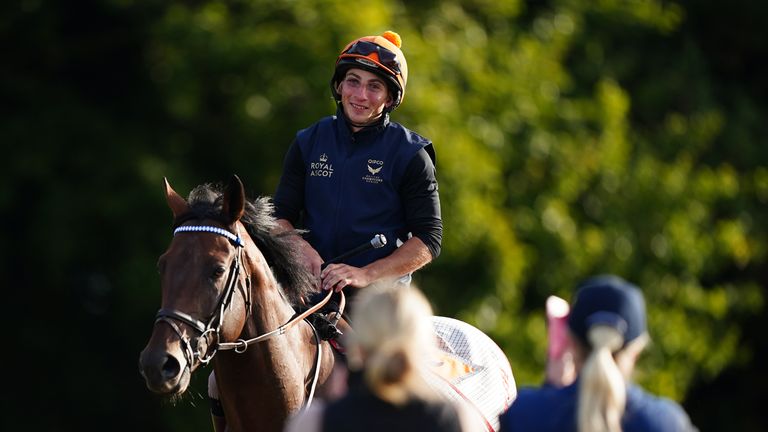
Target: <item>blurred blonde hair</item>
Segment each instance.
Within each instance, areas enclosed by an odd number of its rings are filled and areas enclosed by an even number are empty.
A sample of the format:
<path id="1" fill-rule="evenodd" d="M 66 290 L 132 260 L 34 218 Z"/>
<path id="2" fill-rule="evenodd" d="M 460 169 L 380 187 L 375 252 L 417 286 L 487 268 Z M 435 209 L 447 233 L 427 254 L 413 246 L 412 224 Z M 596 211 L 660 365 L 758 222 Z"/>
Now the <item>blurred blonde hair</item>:
<path id="1" fill-rule="evenodd" d="M 645 333 L 631 341 L 621 350 L 624 341 L 622 335 L 614 328 L 597 324 L 588 330 L 588 338 L 592 348 L 588 353 L 580 371 L 578 414 L 578 432 L 621 432 L 621 421 L 626 405 L 627 382 L 634 368 L 636 358 L 649 342 L 649 336 Z M 578 349 L 576 351 L 579 363 L 587 350 L 582 344 L 577 343 Z"/>
<path id="2" fill-rule="evenodd" d="M 394 283 L 383 283 L 368 287 L 360 291 L 352 313 L 353 330 L 347 336 L 349 368 L 363 370 L 364 380 L 374 394 L 391 404 L 400 405 L 412 398 L 435 399 L 436 395 L 423 379 L 423 372 L 432 350 L 436 350 L 436 342 L 431 322 L 432 310 L 424 295 L 416 288 Z"/>

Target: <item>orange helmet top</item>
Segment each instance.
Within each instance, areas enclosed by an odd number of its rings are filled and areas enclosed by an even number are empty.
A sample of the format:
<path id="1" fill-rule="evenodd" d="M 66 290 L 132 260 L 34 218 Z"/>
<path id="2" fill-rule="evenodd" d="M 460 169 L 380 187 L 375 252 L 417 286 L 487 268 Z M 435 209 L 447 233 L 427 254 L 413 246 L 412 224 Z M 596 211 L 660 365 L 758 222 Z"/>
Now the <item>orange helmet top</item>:
<path id="1" fill-rule="evenodd" d="M 340 103 L 340 95 L 336 89 L 339 81 L 343 79 L 347 70 L 353 67 L 364 69 L 376 74 L 385 78 L 393 94 L 393 104 L 391 109 L 396 108 L 403 100 L 407 81 L 408 71 L 406 59 L 401 50 L 402 40 L 397 33 L 390 31 L 385 31 L 381 36 L 367 36 L 354 40 L 345 46 L 337 59 L 334 74 L 331 81 L 331 90 L 336 101 Z"/>

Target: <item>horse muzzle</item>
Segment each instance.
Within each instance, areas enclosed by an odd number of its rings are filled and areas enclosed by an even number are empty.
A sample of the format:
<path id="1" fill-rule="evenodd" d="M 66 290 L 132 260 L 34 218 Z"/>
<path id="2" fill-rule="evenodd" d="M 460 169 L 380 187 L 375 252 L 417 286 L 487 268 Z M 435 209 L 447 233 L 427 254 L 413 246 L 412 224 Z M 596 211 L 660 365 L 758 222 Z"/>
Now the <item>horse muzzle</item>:
<path id="1" fill-rule="evenodd" d="M 191 373 L 189 364 L 180 353 L 174 354 L 168 350 L 154 348 L 147 346 L 141 353 L 139 359 L 139 370 L 144 379 L 149 390 L 155 393 L 165 395 L 174 395 L 183 393 L 189 386 Z"/>

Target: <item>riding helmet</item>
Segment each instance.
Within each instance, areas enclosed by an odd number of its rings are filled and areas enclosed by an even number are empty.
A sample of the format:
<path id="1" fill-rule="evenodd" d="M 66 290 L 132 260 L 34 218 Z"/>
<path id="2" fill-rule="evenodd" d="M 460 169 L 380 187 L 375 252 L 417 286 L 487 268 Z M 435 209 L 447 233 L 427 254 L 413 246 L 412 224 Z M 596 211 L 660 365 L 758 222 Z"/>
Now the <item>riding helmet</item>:
<path id="1" fill-rule="evenodd" d="M 356 39 L 347 44 L 341 52 L 337 59 L 334 74 L 330 83 L 332 93 L 337 103 L 341 102 L 341 97 L 337 90 L 338 83 L 344 78 L 347 70 L 354 67 L 366 70 L 376 74 L 384 78 L 393 95 L 393 103 L 389 110 L 393 110 L 403 101 L 408 75 L 408 69 L 405 57 L 401 50 L 402 40 L 398 33 L 386 30 L 381 36 L 367 36 Z"/>

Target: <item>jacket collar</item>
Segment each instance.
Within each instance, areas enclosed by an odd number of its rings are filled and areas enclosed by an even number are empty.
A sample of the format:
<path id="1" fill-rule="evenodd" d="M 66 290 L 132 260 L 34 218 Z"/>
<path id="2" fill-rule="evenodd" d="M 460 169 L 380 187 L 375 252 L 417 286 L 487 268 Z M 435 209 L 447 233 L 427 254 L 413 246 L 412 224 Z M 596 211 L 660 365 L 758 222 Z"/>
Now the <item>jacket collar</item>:
<path id="1" fill-rule="evenodd" d="M 349 136 L 354 141 L 359 141 L 368 139 L 376 135 L 381 132 L 390 124 L 389 113 L 385 112 L 376 123 L 364 127 L 357 132 L 353 132 L 347 118 L 344 113 L 343 108 L 339 104 L 336 114 L 337 119 L 341 120 L 339 123 L 339 129 L 343 132 L 345 136 Z"/>

